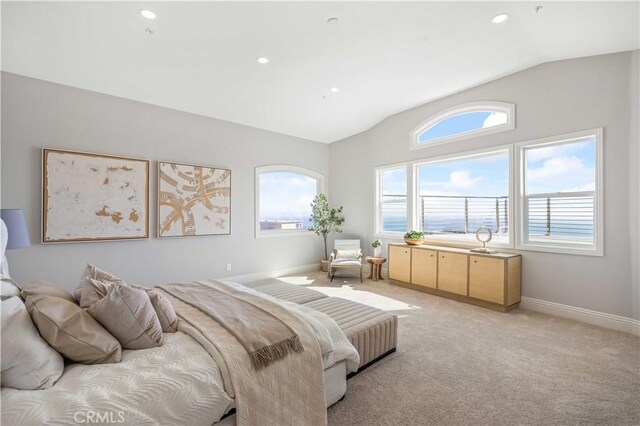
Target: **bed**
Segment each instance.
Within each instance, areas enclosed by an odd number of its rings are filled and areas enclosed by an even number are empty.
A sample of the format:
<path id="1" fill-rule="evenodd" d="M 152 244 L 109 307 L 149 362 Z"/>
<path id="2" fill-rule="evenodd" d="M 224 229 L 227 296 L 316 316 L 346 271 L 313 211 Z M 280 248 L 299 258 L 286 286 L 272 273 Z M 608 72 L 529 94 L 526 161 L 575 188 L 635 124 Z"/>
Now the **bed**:
<path id="1" fill-rule="evenodd" d="M 165 343 L 161 347 L 139 350 L 124 350 L 121 363 L 93 365 L 66 364 L 62 377 L 49 389 L 30 391 L 2 388 L 2 423 L 14 425 L 28 424 L 111 423 L 144 425 L 149 424 L 174 424 L 213 425 L 280 423 L 311 423 L 326 422 L 326 407 L 338 401 L 346 392 L 346 374 L 357 370 L 360 362 L 358 353 L 333 320 L 326 315 L 312 309 L 276 299 L 234 283 L 225 282 L 222 286 L 226 290 L 240 292 L 255 304 L 277 311 L 300 336 L 305 351 L 291 354 L 267 367 L 256 370 L 249 365 L 244 350 L 224 328 L 201 310 L 168 293 L 179 317 L 177 333 L 165 334 Z M 331 350 L 324 351 L 321 341 L 329 336 Z M 323 413 L 317 409 L 321 404 Z"/>

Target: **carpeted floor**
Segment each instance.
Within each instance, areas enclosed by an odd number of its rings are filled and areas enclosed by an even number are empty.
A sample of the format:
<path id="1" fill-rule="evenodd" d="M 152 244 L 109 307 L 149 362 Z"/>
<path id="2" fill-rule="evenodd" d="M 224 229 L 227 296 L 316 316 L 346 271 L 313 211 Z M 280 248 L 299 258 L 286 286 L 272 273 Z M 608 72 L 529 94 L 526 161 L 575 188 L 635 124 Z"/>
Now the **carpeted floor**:
<path id="1" fill-rule="evenodd" d="M 306 275 L 273 279 L 310 287 L 332 296 L 342 297 L 394 312 L 399 318 L 398 348 L 396 352 L 349 380 L 346 398 L 328 409 L 329 425 L 521 425 L 525 424 L 566 425 L 640 425 L 640 338 L 631 335 L 520 309 L 505 314 L 391 285 L 387 281 L 373 282 L 367 279 L 362 285 L 357 278 L 335 278 L 331 284 L 321 272 Z"/>

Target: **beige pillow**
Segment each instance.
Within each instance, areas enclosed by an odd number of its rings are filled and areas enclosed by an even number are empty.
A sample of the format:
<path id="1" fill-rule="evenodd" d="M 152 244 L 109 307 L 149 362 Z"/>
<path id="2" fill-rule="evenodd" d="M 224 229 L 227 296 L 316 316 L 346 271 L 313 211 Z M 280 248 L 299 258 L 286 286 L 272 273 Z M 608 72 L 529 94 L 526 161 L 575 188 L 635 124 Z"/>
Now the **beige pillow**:
<path id="1" fill-rule="evenodd" d="M 361 254 L 361 250 L 341 250 L 335 249 L 335 258 L 338 259 L 355 259 L 359 258 Z"/>
<path id="2" fill-rule="evenodd" d="M 112 283 L 106 296 L 88 308 L 87 311 L 115 337 L 125 349 L 143 349 L 160 346 L 163 342 L 162 327 L 148 295 L 144 290 L 137 289 L 118 283 Z"/>
<path id="3" fill-rule="evenodd" d="M 121 279 L 91 264 L 87 264 L 83 271 L 79 285 L 76 288 L 73 293 L 74 298 L 79 302 L 81 307 L 85 308 L 96 302 L 99 298 L 97 298 L 86 300 L 84 304 L 81 301 L 83 289 L 90 284 L 88 278 L 94 279 L 98 281 L 104 281 L 125 283 Z"/>
<path id="4" fill-rule="evenodd" d="M 39 334 L 30 317 L 20 297 L 11 297 L 1 302 L 1 328 L 2 352 L 0 357 L 1 361 L 1 378 L 2 386 L 25 390 L 46 389 L 53 385 L 62 374 L 64 367 L 63 357 L 47 344 Z"/>
<path id="5" fill-rule="evenodd" d="M 178 319 L 174 308 L 169 299 L 159 290 L 154 289 L 147 292 L 148 295 L 162 327 L 162 332 L 172 333 L 177 331 L 177 327 Z"/>
<path id="6" fill-rule="evenodd" d="M 26 284 L 22 289 L 20 294 L 24 300 L 30 296 L 41 295 L 56 297 L 64 299 L 69 301 L 75 304 L 77 302 L 72 295 L 66 291 L 55 286 L 49 283 L 43 282 L 35 282 Z"/>
<path id="7" fill-rule="evenodd" d="M 25 302 L 26 308 L 42 336 L 53 348 L 72 361 L 85 364 L 113 363 L 121 360 L 121 347 L 117 340 L 83 309 L 77 305 L 64 299 L 42 295 L 29 296 Z"/>
<path id="8" fill-rule="evenodd" d="M 106 280 L 99 281 L 90 277 L 86 277 L 87 283 L 82 289 L 80 295 L 79 306 L 83 308 L 87 308 L 91 306 L 107 295 L 108 291 L 113 282 Z"/>

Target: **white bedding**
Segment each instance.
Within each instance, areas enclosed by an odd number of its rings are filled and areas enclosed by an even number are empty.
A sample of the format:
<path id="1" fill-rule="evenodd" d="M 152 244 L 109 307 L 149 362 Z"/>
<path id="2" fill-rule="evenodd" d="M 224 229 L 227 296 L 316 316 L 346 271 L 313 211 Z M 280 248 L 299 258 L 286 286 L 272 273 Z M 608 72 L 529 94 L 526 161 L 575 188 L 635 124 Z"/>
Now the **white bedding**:
<path id="1" fill-rule="evenodd" d="M 160 418 L 164 424 L 212 425 L 233 406 L 233 401 L 224 391 L 219 367 L 204 348 L 185 333 L 177 332 L 165 335 L 165 344 L 156 348 L 141 350 L 124 350 L 121 363 L 114 364 L 90 365 L 73 364 L 66 367 L 61 379 L 50 389 L 35 391 L 25 391 L 6 388 L 1 389 L 2 411 L 1 422 L 5 425 L 32 425 L 41 424 L 62 425 L 82 423 L 95 424 L 127 424 L 146 425 L 157 424 Z M 87 416 L 97 419 L 98 414 L 104 421 L 91 421 Z"/>
<path id="2" fill-rule="evenodd" d="M 156 348 L 141 350 L 124 350 L 121 364 L 88 365 L 72 364 L 66 367 L 61 379 L 50 389 L 35 391 L 24 391 L 6 388 L 1 389 L 2 408 L 1 423 L 8 425 L 52 424 L 57 425 L 82 423 L 99 424 L 177 424 L 210 425 L 216 422 L 233 407 L 233 391 L 229 386 L 228 373 L 221 356 L 214 358 L 203 346 L 186 333 L 179 331 L 172 334 L 165 334 L 165 344 Z M 286 306 L 313 323 L 322 347 L 334 349 L 323 355 L 324 370 L 345 359 L 348 372 L 357 370 L 359 363 L 358 353 L 335 322 L 328 316 L 310 308 L 277 299 L 272 299 Z M 258 292 L 261 297 L 273 298 Z"/>

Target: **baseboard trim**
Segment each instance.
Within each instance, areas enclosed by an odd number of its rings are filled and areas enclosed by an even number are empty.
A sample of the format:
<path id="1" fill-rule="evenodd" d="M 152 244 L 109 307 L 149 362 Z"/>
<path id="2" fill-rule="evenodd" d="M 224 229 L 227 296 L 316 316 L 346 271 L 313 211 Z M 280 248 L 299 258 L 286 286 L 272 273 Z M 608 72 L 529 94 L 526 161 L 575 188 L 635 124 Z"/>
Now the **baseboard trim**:
<path id="1" fill-rule="evenodd" d="M 599 326 L 640 336 L 640 321 L 630 318 L 601 312 L 563 304 L 527 297 L 521 297 L 520 308 L 526 309 L 547 314 L 561 317 L 580 321 Z"/>
<path id="2" fill-rule="evenodd" d="M 226 280 L 237 282 L 242 284 L 259 280 L 294 274 L 306 273 L 320 270 L 320 262 L 317 263 L 282 269 L 265 272 L 261 272 L 222 278 Z"/>

